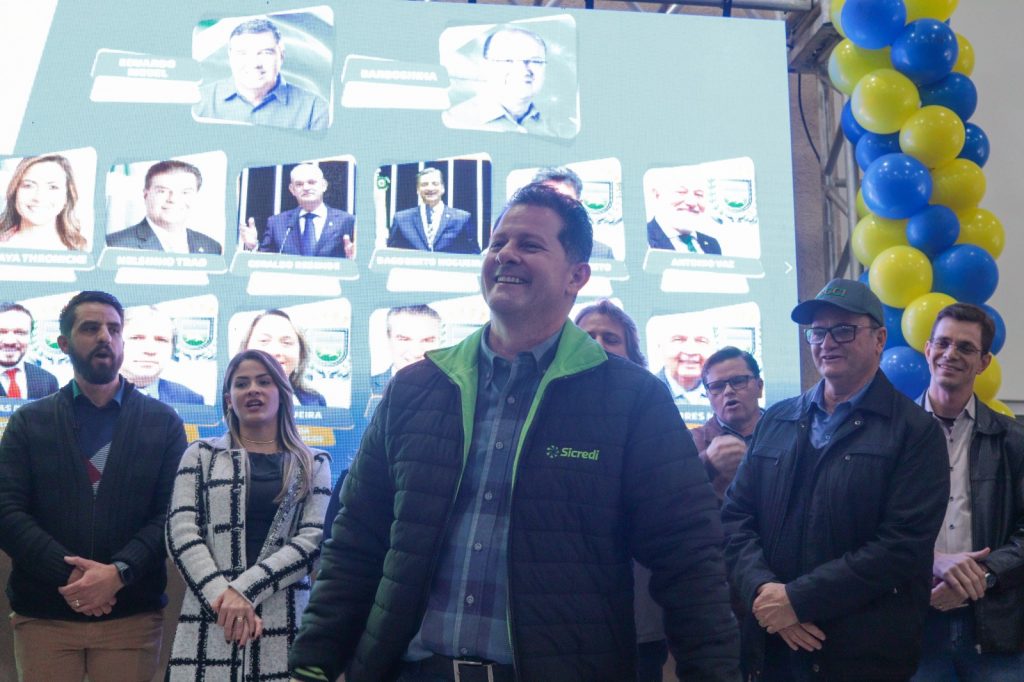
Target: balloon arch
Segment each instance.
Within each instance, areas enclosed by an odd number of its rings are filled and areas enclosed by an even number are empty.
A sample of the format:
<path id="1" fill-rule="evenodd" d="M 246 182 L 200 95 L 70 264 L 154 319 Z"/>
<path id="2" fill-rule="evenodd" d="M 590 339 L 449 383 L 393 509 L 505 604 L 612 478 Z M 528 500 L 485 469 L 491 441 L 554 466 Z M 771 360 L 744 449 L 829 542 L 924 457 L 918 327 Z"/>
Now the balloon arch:
<path id="1" fill-rule="evenodd" d="M 851 236 L 851 252 L 866 269 L 863 277 L 884 305 L 888 340 L 882 359 L 882 369 L 900 390 L 916 399 L 928 385 L 929 375 L 923 352 L 939 309 L 956 301 L 982 305 L 996 323 L 996 336 L 991 352 L 997 354 L 1005 343 L 1005 324 L 997 311 L 985 304 L 995 291 L 999 277 L 997 262 L 1006 240 L 1003 225 L 993 213 L 979 206 L 987 190 L 983 169 L 991 149 L 984 129 L 969 121 L 977 106 L 977 92 L 971 79 L 975 58 L 973 45 L 949 26 L 959 0 L 832 0 L 831 21 L 844 39 L 832 50 L 827 67 L 832 84 L 850 98 L 844 105 L 840 124 L 863 174 L 857 204 L 858 221 Z M 976 381 L 975 391 L 988 406 L 1012 417 L 1012 411 L 996 398 L 1002 378 L 996 357 Z"/>

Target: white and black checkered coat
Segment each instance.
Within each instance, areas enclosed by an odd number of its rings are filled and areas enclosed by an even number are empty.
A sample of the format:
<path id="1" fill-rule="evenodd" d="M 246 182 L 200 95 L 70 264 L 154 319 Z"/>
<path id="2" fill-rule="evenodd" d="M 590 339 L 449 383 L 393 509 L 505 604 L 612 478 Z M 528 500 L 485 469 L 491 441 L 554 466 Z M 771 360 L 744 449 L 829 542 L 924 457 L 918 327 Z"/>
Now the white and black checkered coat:
<path id="1" fill-rule="evenodd" d="M 331 492 L 329 454 L 314 450 L 313 490 L 304 502 L 296 502 L 297 478 L 293 481 L 276 514 L 256 564 L 246 569 L 245 534 L 246 492 L 243 449 L 230 449 L 230 436 L 195 441 L 184 453 L 178 470 L 168 516 L 166 539 L 169 553 L 187 585 L 166 679 L 193 682 L 204 680 L 254 681 L 287 679 L 287 657 L 309 596 L 311 574 L 319 558 L 325 512 Z M 243 647 L 226 643 L 210 604 L 230 586 L 254 604 L 257 614 L 263 619 L 263 637 Z"/>

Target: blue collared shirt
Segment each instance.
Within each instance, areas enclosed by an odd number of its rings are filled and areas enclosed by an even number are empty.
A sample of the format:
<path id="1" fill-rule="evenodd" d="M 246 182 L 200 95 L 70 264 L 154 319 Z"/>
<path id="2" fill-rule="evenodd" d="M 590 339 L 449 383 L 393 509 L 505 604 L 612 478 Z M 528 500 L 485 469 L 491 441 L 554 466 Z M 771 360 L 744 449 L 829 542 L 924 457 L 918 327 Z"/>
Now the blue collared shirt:
<path id="1" fill-rule="evenodd" d="M 542 377 L 554 358 L 562 329 L 529 351 L 519 353 L 511 363 L 495 354 L 487 345 L 488 329 L 482 337 L 478 358 L 478 391 L 471 445 L 446 536 L 437 564 L 425 614 L 419 631 L 407 648 L 406 659 L 419 660 L 435 654 L 453 657 L 474 657 L 505 664 L 514 663 L 507 619 L 508 589 L 507 547 L 509 530 L 513 464 L 525 421 Z"/>
<path id="2" fill-rule="evenodd" d="M 254 106 L 239 94 L 232 79 L 219 80 L 201 88 L 201 101 L 193 109 L 194 117 L 242 122 L 250 124 L 307 130 L 322 130 L 328 126 L 328 107 L 326 101 L 317 95 L 289 83 L 279 76 L 277 84 L 260 103 Z"/>
<path id="3" fill-rule="evenodd" d="M 824 380 L 819 382 L 812 398 L 810 430 L 810 441 L 812 446 L 817 449 L 822 449 L 829 445 L 833 436 L 838 429 L 854 411 L 874 381 L 873 379 L 846 400 L 836 405 L 831 415 L 825 410 L 824 395 Z"/>

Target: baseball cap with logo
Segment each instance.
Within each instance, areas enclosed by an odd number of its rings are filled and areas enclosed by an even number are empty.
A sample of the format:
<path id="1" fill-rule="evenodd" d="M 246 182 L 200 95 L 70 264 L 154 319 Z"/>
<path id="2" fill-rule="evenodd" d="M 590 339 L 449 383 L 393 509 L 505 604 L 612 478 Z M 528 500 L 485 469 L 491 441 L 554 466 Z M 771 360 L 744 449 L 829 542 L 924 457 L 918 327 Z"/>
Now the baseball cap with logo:
<path id="1" fill-rule="evenodd" d="M 791 319 L 798 324 L 812 324 L 815 315 L 822 306 L 830 305 L 854 313 L 868 315 L 880 325 L 885 326 L 882 304 L 877 296 L 864 284 L 855 280 L 836 278 L 827 283 L 814 299 L 799 303 L 791 312 Z"/>

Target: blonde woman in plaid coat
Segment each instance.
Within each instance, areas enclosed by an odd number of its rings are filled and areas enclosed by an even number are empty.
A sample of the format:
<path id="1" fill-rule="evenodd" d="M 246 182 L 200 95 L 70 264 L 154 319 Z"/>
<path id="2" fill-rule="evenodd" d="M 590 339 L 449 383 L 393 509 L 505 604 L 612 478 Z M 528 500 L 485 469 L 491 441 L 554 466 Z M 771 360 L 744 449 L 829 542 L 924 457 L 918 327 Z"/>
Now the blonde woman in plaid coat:
<path id="1" fill-rule="evenodd" d="M 182 575 L 187 587 L 167 673 L 167 680 L 251 682 L 286 679 L 287 656 L 309 596 L 310 576 L 319 558 L 325 510 L 331 493 L 328 454 L 311 450 L 301 442 L 294 423 L 292 389 L 287 376 L 277 361 L 263 351 L 249 350 L 236 355 L 228 365 L 223 386 L 225 420 L 229 431 L 218 438 L 197 440 L 184 453 L 176 478 L 167 525 L 168 552 Z"/>

